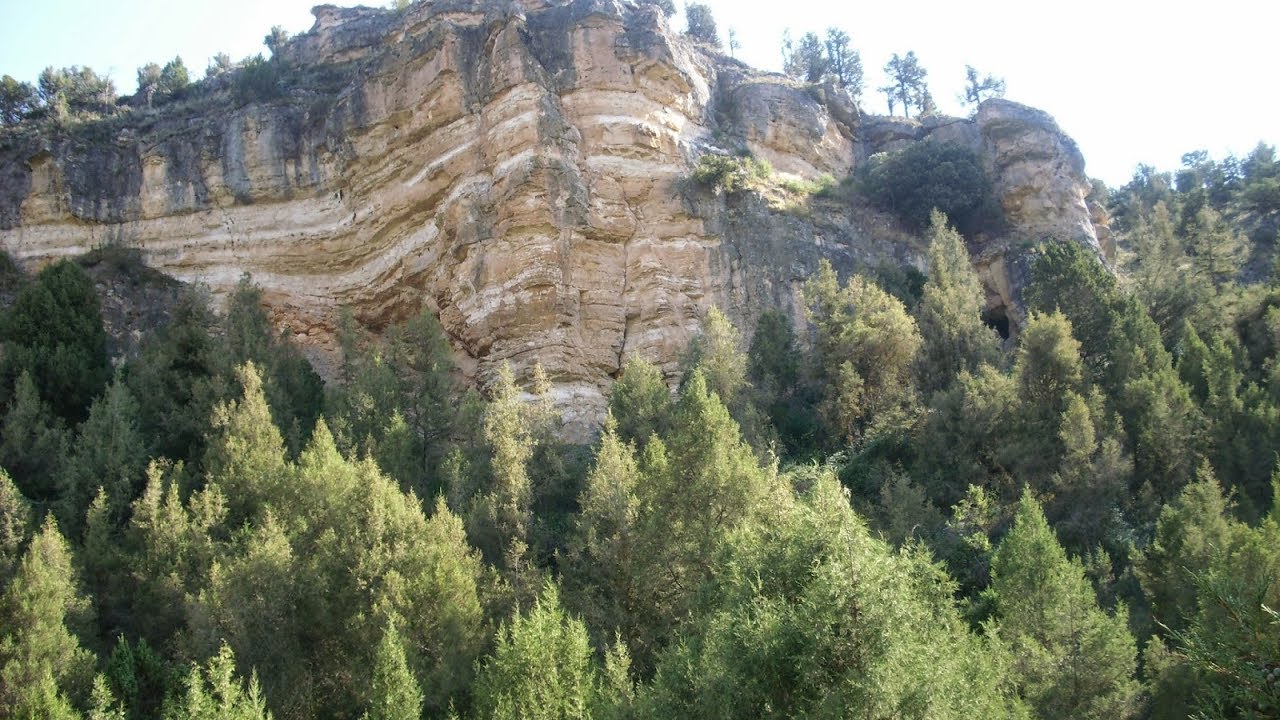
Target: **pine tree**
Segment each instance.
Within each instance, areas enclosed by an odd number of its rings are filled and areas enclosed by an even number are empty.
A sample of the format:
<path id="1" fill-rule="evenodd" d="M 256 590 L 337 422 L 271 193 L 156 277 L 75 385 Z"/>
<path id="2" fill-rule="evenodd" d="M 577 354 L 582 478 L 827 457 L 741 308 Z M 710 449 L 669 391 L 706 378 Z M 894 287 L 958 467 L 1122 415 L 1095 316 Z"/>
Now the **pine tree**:
<path id="1" fill-rule="evenodd" d="M 235 674 L 235 659 L 231 649 L 224 644 L 215 656 L 210 658 L 205 668 L 193 665 L 186 680 L 185 693 L 172 696 L 166 704 L 164 715 L 165 720 L 270 720 L 272 716 L 261 693 L 256 677 L 251 677 L 247 688 Z"/>
<path id="2" fill-rule="evenodd" d="M 591 718 L 598 702 L 599 679 L 586 629 L 581 622 L 567 615 L 560 605 L 558 589 L 549 582 L 527 615 L 517 615 L 499 629 L 494 650 L 479 672 L 475 686 L 475 717 L 495 720 L 516 719 L 528 720 L 583 719 Z"/>
<path id="3" fill-rule="evenodd" d="M 79 644 L 67 623 L 82 621 L 90 611 L 89 602 L 77 590 L 70 551 L 51 515 L 47 517 L 39 532 L 33 537 L 13 578 L 0 598 L 0 715 L 7 717 L 42 717 L 62 714 L 66 699 L 79 700 L 87 696 L 93 676 L 94 657 Z"/>
<path id="4" fill-rule="evenodd" d="M 923 112 L 928 91 L 925 82 L 927 73 L 920 65 L 913 51 L 902 57 L 895 52 L 883 69 L 891 84 L 881 90 L 901 103 L 905 116 L 909 117 L 912 105 Z"/>
<path id="5" fill-rule="evenodd" d="M 244 393 L 240 399 L 221 404 L 214 408 L 214 434 L 206 453 L 205 466 L 210 478 L 232 503 L 229 524 L 237 526 L 246 519 L 254 518 L 268 504 L 283 505 L 289 498 L 288 470 L 283 440 L 273 421 L 263 390 L 261 376 L 257 367 L 251 361 L 238 368 L 236 375 Z"/>
<path id="6" fill-rule="evenodd" d="M 820 376 L 828 385 L 823 414 L 836 443 L 859 445 L 880 432 L 890 432 L 902 425 L 914 408 L 915 390 L 910 380 L 910 370 L 922 341 L 915 322 L 907 313 L 901 302 L 861 276 L 852 276 L 842 289 L 830 264 L 823 259 L 816 275 L 804 284 L 804 291 L 808 315 L 817 328 L 815 355 Z"/>
<path id="7" fill-rule="evenodd" d="M 145 444 L 138 427 L 138 405 L 125 384 L 117 379 L 91 407 L 88 419 L 80 427 L 61 480 L 62 487 L 63 523 L 74 534 L 83 526 L 85 513 L 99 488 L 105 489 L 112 523 L 118 523 L 123 519 L 130 504 L 141 490 L 147 459 Z"/>
<path id="8" fill-rule="evenodd" d="M 923 342 L 918 360 L 918 374 L 921 390 L 926 396 L 949 386 L 958 373 L 965 369 L 973 373 L 983 364 L 995 364 L 1000 353 L 996 334 L 982 322 L 983 293 L 963 238 L 947 222 L 945 216 L 935 210 L 931 217 L 929 257 L 929 275 L 916 316 Z"/>
<path id="9" fill-rule="evenodd" d="M 617 423 L 618 434 L 621 439 L 634 443 L 642 449 L 653 435 L 663 435 L 669 430 L 671 419 L 672 395 L 658 367 L 636 355 L 631 355 L 624 367 L 622 373 L 610 391 L 609 412 Z"/>
<path id="10" fill-rule="evenodd" d="M 29 535 L 32 516 L 30 505 L 4 470 L 0 468 L 0 593 L 2 593 L 19 566 L 23 548 Z"/>
<path id="11" fill-rule="evenodd" d="M 1134 569 L 1151 604 L 1151 611 L 1156 621 L 1173 632 L 1181 631 L 1194 616 L 1197 608 L 1196 575 L 1212 565 L 1213 560 L 1233 545 L 1237 528 L 1230 516 L 1231 506 L 1207 463 L 1198 470 L 1196 481 L 1187 485 L 1176 499 L 1161 510 L 1152 542 L 1134 561 Z"/>
<path id="12" fill-rule="evenodd" d="M 990 74 L 979 80 L 978 71 L 972 66 L 966 64 L 966 82 L 963 99 L 966 104 L 977 106 L 987 99 L 1003 97 L 1005 92 L 1005 81 Z"/>
<path id="13" fill-rule="evenodd" d="M 224 345 L 212 336 L 210 331 L 218 321 L 209 306 L 207 291 L 198 287 L 185 290 L 172 310 L 169 323 L 142 347 L 139 357 L 126 365 L 124 378 L 139 406 L 139 427 L 146 439 L 150 456 L 196 464 L 204 458 L 214 406 L 231 397 L 232 367 Z"/>
<path id="14" fill-rule="evenodd" d="M 8 472 L 22 494 L 30 500 L 47 507 L 59 498 L 58 478 L 65 460 L 67 442 L 66 431 L 60 418 L 55 417 L 47 404 L 42 401 L 30 374 L 25 371 L 17 379 L 13 402 L 0 425 L 0 463 Z"/>
<path id="15" fill-rule="evenodd" d="M 1134 680 L 1136 645 L 1127 628 L 1127 613 L 1122 605 L 1113 616 L 1100 609 L 1093 590 L 1079 561 L 1069 560 L 1046 521 L 1039 503 L 1027 491 L 1019 503 L 1012 528 L 1001 542 L 992 560 L 989 597 L 995 610 L 996 633 L 1010 648 L 1019 690 L 1040 718 L 1123 718 L 1134 714 L 1141 686 Z"/>
<path id="16" fill-rule="evenodd" d="M 9 383 L 25 371 L 29 373 L 43 400 L 49 404 L 54 414 L 66 422 L 76 424 L 85 418 L 91 401 L 100 393 L 110 377 L 100 305 L 92 280 L 78 264 L 63 259 L 43 269 L 35 281 L 23 288 L 0 322 L 0 338 L 7 344 L 0 371 L 5 379 L 5 391 L 12 387 Z"/>
<path id="17" fill-rule="evenodd" d="M 418 720 L 421 716 L 423 697 L 416 680 L 408 667 L 401 638 L 393 623 L 389 623 L 377 648 L 370 692 L 369 709 L 364 716 L 365 720 Z"/>

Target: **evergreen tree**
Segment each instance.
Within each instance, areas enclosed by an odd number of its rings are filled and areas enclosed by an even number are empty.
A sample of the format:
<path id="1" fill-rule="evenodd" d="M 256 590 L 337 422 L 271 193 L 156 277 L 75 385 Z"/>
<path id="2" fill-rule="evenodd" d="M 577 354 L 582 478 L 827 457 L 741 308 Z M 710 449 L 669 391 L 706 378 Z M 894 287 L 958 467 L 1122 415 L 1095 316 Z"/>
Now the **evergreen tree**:
<path id="1" fill-rule="evenodd" d="M 74 532 L 83 526 L 85 513 L 100 487 L 105 490 L 112 525 L 123 520 L 129 506 L 141 491 L 147 459 L 145 444 L 138 427 L 138 405 L 125 384 L 117 379 L 91 407 L 88 419 L 81 426 L 62 474 L 63 525 Z"/>
<path id="2" fill-rule="evenodd" d="M 914 106 L 922 112 L 925 108 L 925 98 L 929 96 L 925 79 L 927 74 L 912 51 L 901 57 L 895 52 L 883 69 L 891 83 L 883 90 L 897 100 L 903 107 L 904 116 L 910 117 L 910 108 Z"/>
<path id="3" fill-rule="evenodd" d="M 987 99 L 1003 97 L 1005 92 L 1005 81 L 990 74 L 979 80 L 978 71 L 972 66 L 966 64 L 966 83 L 964 91 L 963 101 L 967 104 L 977 106 Z"/>
<path id="4" fill-rule="evenodd" d="M 126 720 L 127 716 L 122 703 L 117 701 L 111 691 L 104 676 L 99 673 L 94 679 L 90 700 L 90 710 L 85 720 Z"/>
<path id="5" fill-rule="evenodd" d="M 1012 528 L 1000 544 L 992 560 L 990 598 L 995 611 L 996 631 L 1012 652 L 1014 675 L 1020 692 L 1040 718 L 1126 718 L 1135 713 L 1140 687 L 1134 679 L 1136 647 L 1127 627 L 1127 613 L 1122 605 L 1113 616 L 1098 608 L 1096 597 L 1080 563 L 1069 559 L 1049 527 L 1038 502 L 1027 491 L 1019 504 Z"/>
<path id="6" fill-rule="evenodd" d="M 517 615 L 499 629 L 493 653 L 477 674 L 475 690 L 475 717 L 499 720 L 520 718 L 529 720 L 586 719 L 596 714 L 601 703 L 600 683 L 586 629 L 581 622 L 567 615 L 561 606 L 557 589 L 549 582 L 527 615 Z"/>
<path id="7" fill-rule="evenodd" d="M 58 479 L 65 462 L 67 442 L 67 433 L 60 418 L 55 417 L 47 404 L 40 399 L 38 391 L 30 373 L 24 370 L 16 382 L 12 403 L 0 426 L 0 464 L 8 472 L 23 495 L 43 507 L 48 507 L 58 499 L 59 489 Z"/>
<path id="8" fill-rule="evenodd" d="M 232 367 L 224 344 L 216 340 L 209 331 L 217 325 L 217 319 L 210 308 L 206 290 L 198 287 L 183 291 L 171 312 L 169 322 L 148 342 L 144 343 L 139 356 L 125 367 L 125 381 L 139 405 L 139 426 L 147 442 L 150 456 L 197 464 L 203 459 L 214 406 L 231 396 Z"/>
<path id="9" fill-rule="evenodd" d="M 1020 408 L 1018 415 L 1017 434 L 1007 456 L 1020 478 L 1033 481 L 1041 489 L 1045 488 L 1048 479 L 1061 463 L 1065 452 L 1061 430 L 1064 416 L 1073 399 L 1088 397 L 1080 354 L 1080 344 L 1072 335 L 1072 325 L 1062 316 L 1057 314 L 1043 315 L 1031 313 L 1022 334 L 1014 367 L 1014 376 Z"/>
<path id="10" fill-rule="evenodd" d="M 828 28 L 826 32 L 825 44 L 830 74 L 839 85 L 847 89 L 855 99 L 861 97 L 863 82 L 863 70 L 859 51 L 850 47 L 850 38 L 847 33 L 836 28 Z"/>
<path id="11" fill-rule="evenodd" d="M 418 720 L 421 716 L 423 697 L 416 680 L 408 667 L 401 639 L 393 623 L 389 623 L 377 650 L 370 692 L 370 707 L 363 717 L 367 720 Z"/>
<path id="12" fill-rule="evenodd" d="M 809 83 L 821 82 L 831 68 L 831 62 L 823 43 L 816 33 L 809 32 L 804 34 L 790 52 L 784 63 L 784 71 L 791 76 Z"/>
<path id="13" fill-rule="evenodd" d="M 99 300 L 91 279 L 79 265 L 66 259 L 44 268 L 33 282 L 24 287 L 0 321 L 0 338 L 7 344 L 0 370 L 6 380 L 6 389 L 23 372 L 29 372 L 41 398 L 49 404 L 55 415 L 74 425 L 85 418 L 91 401 L 102 391 L 110 376 Z"/>
<path id="14" fill-rule="evenodd" d="M 622 373 L 611 389 L 609 401 L 609 411 L 617 424 L 619 438 L 635 443 L 642 449 L 653 435 L 665 435 L 670 426 L 671 418 L 672 395 L 659 368 L 636 355 L 631 355 L 624 367 Z"/>
<path id="15" fill-rule="evenodd" d="M 914 389 L 910 381 L 910 369 L 922 341 L 915 323 L 900 302 L 863 277 L 853 275 L 842 289 L 832 268 L 824 259 L 817 275 L 805 283 L 804 292 L 808 314 L 817 329 L 815 352 L 819 375 L 829 385 L 822 412 L 836 443 L 860 444 L 880 433 L 894 431 L 903 424 L 913 409 Z"/>
<path id="16" fill-rule="evenodd" d="M 324 398 L 322 381 L 295 347 L 284 337 L 275 333 L 268 319 L 263 305 L 261 289 L 253 284 L 250 275 L 244 274 L 228 300 L 227 313 L 222 323 L 227 339 L 230 361 L 236 366 L 253 361 L 261 375 L 266 399 L 271 409 L 274 423 L 281 431 L 291 455 L 297 455 L 322 409 Z"/>
<path id="17" fill-rule="evenodd" d="M 685 7 L 685 13 L 687 24 L 686 34 L 698 41 L 706 43 L 718 48 L 720 44 L 716 23 L 712 14 L 711 8 L 707 5 L 699 3 L 688 3 Z"/>
<path id="18" fill-rule="evenodd" d="M 645 634 L 651 623 L 645 611 L 652 605 L 642 600 L 651 594 L 644 584 L 648 577 L 639 545 L 641 513 L 640 488 L 644 481 L 633 446 L 620 438 L 615 420 L 610 414 L 579 503 L 581 512 L 577 519 L 577 534 L 565 559 L 564 581 L 568 595 L 582 612 L 587 623 L 600 637 L 619 632 L 630 647 L 648 652 L 651 644 Z"/>
<path id="19" fill-rule="evenodd" d="M 0 468 L 0 592 L 2 592 L 18 568 L 24 546 L 29 535 L 32 516 L 30 505 L 6 472 Z"/>
<path id="20" fill-rule="evenodd" d="M 501 567 L 516 586 L 517 598 L 530 598 L 537 588 L 529 585 L 533 578 L 529 545 L 532 522 L 532 485 L 527 464 L 533 455 L 535 442 L 527 421 L 528 415 L 513 374 L 505 363 L 500 369 L 485 412 L 484 437 L 492 452 L 489 483 L 474 499 L 469 515 L 469 530 L 476 544 L 490 561 Z"/>
<path id="21" fill-rule="evenodd" d="M 283 527 L 270 510 L 266 510 L 253 527 L 240 534 L 225 556 L 212 565 L 206 586 L 195 601 L 188 618 L 188 627 L 195 643 L 203 645 L 201 654 L 211 654 L 223 643 L 235 653 L 243 667 L 254 668 L 270 706 L 282 717 L 314 717 L 320 706 L 315 694 L 314 681 L 304 660 L 303 629 L 297 626 L 301 618 L 302 590 L 295 585 L 309 576 L 295 554 Z"/>
<path id="22" fill-rule="evenodd" d="M 286 456 L 283 441 L 274 423 L 264 393 L 259 369 L 251 361 L 237 369 L 237 378 L 243 390 L 242 398 L 218 405 L 213 412 L 213 436 L 208 445 L 205 464 L 210 479 L 231 502 L 229 522 L 233 527 L 248 519 L 255 518 L 267 504 L 280 505 L 287 497 L 288 485 Z"/>
<path id="23" fill-rule="evenodd" d="M 1213 561 L 1233 545 L 1236 527 L 1230 516 L 1231 506 L 1209 467 L 1206 463 L 1201 467 L 1196 480 L 1185 487 L 1175 501 L 1161 509 L 1153 540 L 1135 559 L 1133 566 L 1151 606 L 1151 611 L 1156 621 L 1173 632 L 1181 631 L 1194 616 L 1198 606 L 1196 576 L 1212 565 Z"/>
<path id="24" fill-rule="evenodd" d="M 1011 696 L 1001 658 L 970 632 L 953 605 L 951 584 L 921 551 L 895 552 L 872 536 L 850 507 L 848 496 L 830 473 L 819 474 L 801 501 L 780 498 L 767 522 L 743 526 L 715 556 L 715 579 L 679 642 L 662 655 L 654 680 L 638 700 L 642 716 L 720 718 L 761 717 L 1020 717 L 1019 702 Z"/>
<path id="25" fill-rule="evenodd" d="M 43 526 L 33 537 L 14 576 L 0 597 L 0 716 L 20 718 L 75 716 L 67 712 L 67 701 L 78 702 L 87 697 L 93 677 L 94 657 L 79 642 L 67 625 L 80 623 L 90 611 L 89 601 L 77 590 L 70 551 L 51 516 L 47 516 Z"/>
<path id="26" fill-rule="evenodd" d="M 927 395 L 948 387 L 961 370 L 974 372 L 983 364 L 993 364 L 998 360 L 999 351 L 997 335 L 982 322 L 983 296 L 981 286 L 973 269 L 968 250 L 961 235 L 948 225 L 945 216 L 935 210 L 931 218 L 929 257 L 930 269 L 920 304 L 915 313 L 923 343 L 918 358 L 918 374 L 921 392 Z"/>
<path id="27" fill-rule="evenodd" d="M 1219 288 L 1238 273 L 1247 251 L 1244 238 L 1224 222 L 1221 216 L 1210 208 L 1204 207 L 1196 213 L 1189 229 L 1193 265 L 1202 276 Z"/>
<path id="28" fill-rule="evenodd" d="M 185 692 L 171 697 L 166 704 L 164 716 L 165 720 L 271 720 L 272 714 L 268 711 L 255 676 L 251 677 L 247 688 L 235 674 L 235 660 L 231 649 L 224 644 L 215 656 L 210 658 L 205 668 L 193 665 L 187 678 Z"/>
<path id="29" fill-rule="evenodd" d="M 0 80 L 0 124 L 11 126 L 17 125 L 31 112 L 37 107 L 36 89 L 30 83 L 20 82 L 11 76 L 6 74 Z"/>

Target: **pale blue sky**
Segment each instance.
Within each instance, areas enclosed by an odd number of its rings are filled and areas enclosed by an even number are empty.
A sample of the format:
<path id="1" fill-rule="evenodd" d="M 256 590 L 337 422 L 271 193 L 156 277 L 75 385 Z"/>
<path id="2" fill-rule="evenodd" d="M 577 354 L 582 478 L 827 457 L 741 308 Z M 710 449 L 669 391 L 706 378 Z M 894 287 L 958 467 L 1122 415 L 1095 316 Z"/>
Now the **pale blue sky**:
<path id="1" fill-rule="evenodd" d="M 867 69 L 869 89 L 882 84 L 880 69 L 891 53 L 914 50 L 929 73 L 930 86 L 943 112 L 961 113 L 954 96 L 960 92 L 966 63 L 1007 78 L 1009 98 L 1048 110 L 1082 147 L 1089 173 L 1113 185 L 1125 183 L 1139 161 L 1172 170 L 1183 152 L 1203 147 L 1219 158 L 1231 150 L 1243 156 L 1259 141 L 1280 142 L 1280 96 L 1272 79 L 1279 68 L 1276 39 L 1280 10 L 1272 3 L 1238 0 L 1191 4 L 1172 2 L 1089 0 L 1053 4 L 1006 0 L 835 3 L 816 0 L 709 0 L 722 31 L 735 26 L 741 46 L 739 57 L 761 68 L 778 69 L 781 32 L 789 27 L 794 37 L 835 24 L 850 33 Z M 265 50 L 261 40 L 273 24 L 295 33 L 310 28 L 312 0 L 222 0 L 216 2 L 48 0 L 0 0 L 0 72 L 33 82 L 43 66 L 87 65 L 112 76 L 121 92 L 132 92 L 136 67 L 181 55 L 198 78 L 214 53 L 226 52 L 236 59 Z M 883 97 L 869 90 L 862 105 L 873 112 L 884 112 Z"/>

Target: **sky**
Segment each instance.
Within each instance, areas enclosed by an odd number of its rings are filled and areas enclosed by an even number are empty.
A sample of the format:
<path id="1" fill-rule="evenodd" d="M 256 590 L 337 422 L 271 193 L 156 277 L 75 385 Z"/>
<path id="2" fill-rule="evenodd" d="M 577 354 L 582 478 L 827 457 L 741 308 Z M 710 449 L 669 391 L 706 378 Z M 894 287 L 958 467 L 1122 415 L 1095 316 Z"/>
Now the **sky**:
<path id="1" fill-rule="evenodd" d="M 1243 157 L 1259 142 L 1280 143 L 1280 95 L 1272 78 L 1280 71 L 1277 34 L 1280 29 L 1280 5 L 1254 0 L 1217 0 L 1211 3 L 1151 2 L 1147 0 L 1082 0 L 1052 4 L 1010 0 L 933 1 L 852 3 L 815 0 L 708 0 L 723 36 L 733 26 L 741 46 L 736 56 L 761 69 L 780 70 L 780 41 L 785 28 L 794 36 L 835 26 L 849 33 L 868 74 L 862 106 L 872 112 L 885 113 L 884 97 L 872 89 L 884 84 L 881 68 L 893 53 L 915 52 L 926 71 L 932 93 L 943 113 L 964 114 L 956 96 L 962 91 L 965 64 L 1006 79 L 1009 99 L 1044 109 L 1077 141 L 1086 159 L 1086 172 L 1113 187 L 1126 183 L 1139 163 L 1175 170 L 1184 152 L 1205 148 L 1217 160 L 1232 152 Z M 218 51 L 236 59 L 266 51 L 261 41 L 274 24 L 296 34 L 311 27 L 310 0 L 230 0 L 185 2 L 169 0 L 0 0 L 0 73 L 33 82 L 45 66 L 87 65 L 110 76 L 122 94 L 134 91 L 137 67 L 181 56 L 197 78 Z M 683 28 L 679 14 L 670 21 Z"/>

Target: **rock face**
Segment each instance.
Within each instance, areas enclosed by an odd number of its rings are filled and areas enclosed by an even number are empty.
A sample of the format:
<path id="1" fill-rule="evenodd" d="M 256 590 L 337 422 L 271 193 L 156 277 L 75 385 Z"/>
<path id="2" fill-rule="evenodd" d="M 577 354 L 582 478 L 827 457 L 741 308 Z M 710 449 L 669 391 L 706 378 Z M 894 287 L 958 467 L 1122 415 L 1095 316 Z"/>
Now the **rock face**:
<path id="1" fill-rule="evenodd" d="M 761 195 L 713 193 L 686 180 L 701 154 L 747 149 L 787 177 L 847 176 L 872 154 L 930 137 L 969 144 L 984 158 L 1009 222 L 1009 233 L 975 247 L 993 308 L 1016 308 L 1018 281 L 1005 270 L 1010 239 L 1068 238 L 1097 248 L 1080 153 L 1046 114 L 1010 102 L 988 101 L 972 120 L 864 118 L 844 90 L 802 84 L 751 69 L 674 33 L 656 7 L 615 0 L 433 0 L 402 11 L 316 7 L 316 26 L 279 49 L 279 63 L 294 70 L 294 90 L 278 101 L 236 107 L 229 92 L 187 111 L 137 113 L 86 132 L 36 140 L 15 137 L 0 146 L 0 246 L 27 264 L 108 245 L 140 249 L 149 266 L 224 293 L 247 271 L 262 288 L 274 321 L 290 329 L 322 367 L 332 358 L 338 309 L 349 306 L 360 323 L 376 330 L 425 306 L 439 314 L 466 376 L 483 385 L 504 361 L 521 377 L 540 361 L 570 426 L 585 428 L 600 419 L 609 385 L 628 355 L 641 354 L 674 372 L 678 354 L 710 305 L 724 307 L 747 331 L 762 308 L 780 304 L 798 316 L 797 288 L 825 257 L 843 272 L 886 261 L 923 267 L 923 244 L 877 214 L 837 201 L 771 202 Z"/>

